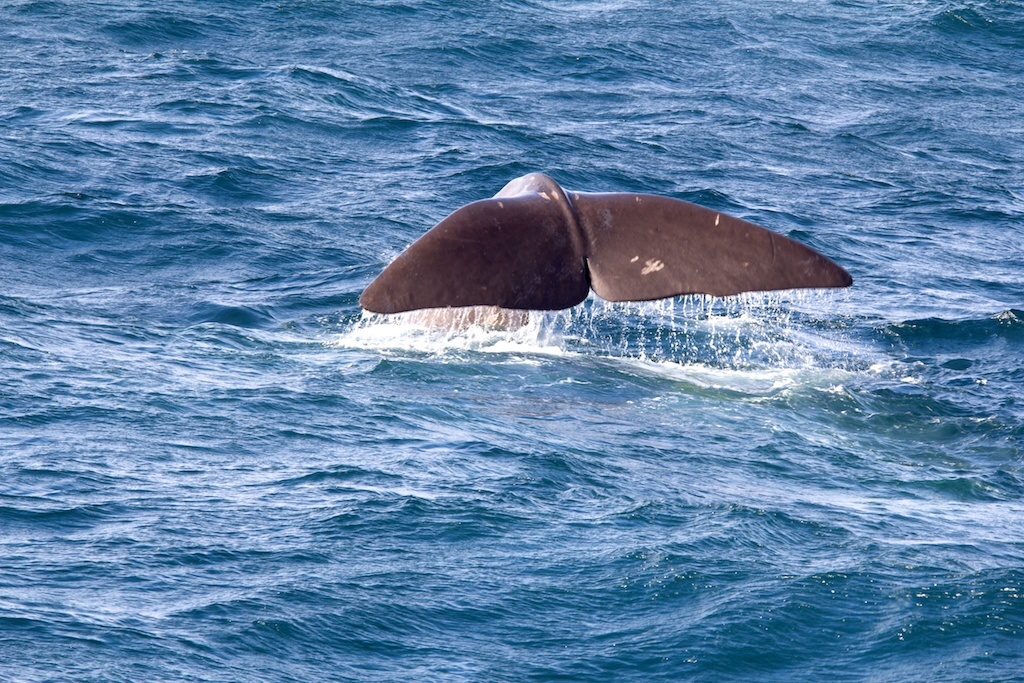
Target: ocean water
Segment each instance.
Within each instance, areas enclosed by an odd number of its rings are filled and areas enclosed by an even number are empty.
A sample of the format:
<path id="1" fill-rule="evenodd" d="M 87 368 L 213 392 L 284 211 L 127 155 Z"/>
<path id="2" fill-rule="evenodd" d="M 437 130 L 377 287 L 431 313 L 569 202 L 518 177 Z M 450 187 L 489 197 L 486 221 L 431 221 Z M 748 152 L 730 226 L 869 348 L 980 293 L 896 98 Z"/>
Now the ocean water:
<path id="1" fill-rule="evenodd" d="M 239 2 L 11 0 L 0 4 L 0 673 L 3 681 L 1017 681 L 1024 670 L 1024 7 L 1019 1 L 593 2 L 392 0 Z M 529 171 L 545 171 L 572 190 L 653 192 L 701 203 L 801 240 L 842 263 L 855 277 L 853 289 L 613 305 L 593 298 L 571 311 L 533 315 L 525 329 L 440 331 L 360 313 L 357 296 L 383 266 L 447 213 Z"/>

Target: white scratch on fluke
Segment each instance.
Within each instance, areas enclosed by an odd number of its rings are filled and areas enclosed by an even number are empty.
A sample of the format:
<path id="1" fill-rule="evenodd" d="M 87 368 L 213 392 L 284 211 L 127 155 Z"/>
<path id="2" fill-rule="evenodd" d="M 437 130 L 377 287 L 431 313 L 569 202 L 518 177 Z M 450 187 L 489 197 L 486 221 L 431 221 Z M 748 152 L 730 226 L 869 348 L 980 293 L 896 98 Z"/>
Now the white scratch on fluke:
<path id="1" fill-rule="evenodd" d="M 541 191 L 539 193 L 541 197 L 548 201 L 551 201 L 551 197 L 545 192 Z"/>
<path id="2" fill-rule="evenodd" d="M 720 214 L 716 214 L 715 222 L 715 226 L 718 226 L 720 221 Z"/>
<path id="3" fill-rule="evenodd" d="M 639 256 L 637 255 L 630 260 L 630 263 L 634 263 L 638 261 L 639 260 Z"/>
<path id="4" fill-rule="evenodd" d="M 641 270 L 641 274 L 645 275 L 662 270 L 666 266 L 663 262 L 657 259 L 650 259 L 645 262 L 645 267 Z"/>

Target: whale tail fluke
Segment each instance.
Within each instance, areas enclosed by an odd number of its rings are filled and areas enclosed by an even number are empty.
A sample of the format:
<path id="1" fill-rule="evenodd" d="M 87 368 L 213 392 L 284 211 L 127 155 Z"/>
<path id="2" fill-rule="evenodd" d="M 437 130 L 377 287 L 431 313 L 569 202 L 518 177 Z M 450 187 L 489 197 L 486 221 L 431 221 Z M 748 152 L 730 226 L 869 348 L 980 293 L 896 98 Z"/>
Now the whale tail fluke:
<path id="1" fill-rule="evenodd" d="M 800 243 L 756 225 L 701 206 L 666 197 L 624 193 L 597 194 L 566 192 L 552 179 L 541 174 L 531 174 L 510 183 L 493 198 L 468 204 L 448 216 L 399 255 L 361 294 L 360 306 L 376 313 L 393 313 L 426 308 L 482 306 L 530 310 L 559 310 L 583 302 L 591 287 L 600 297 L 614 301 L 649 300 L 696 293 L 725 296 L 743 292 L 801 288 L 845 287 L 853 283 L 849 273 L 826 257 Z"/>

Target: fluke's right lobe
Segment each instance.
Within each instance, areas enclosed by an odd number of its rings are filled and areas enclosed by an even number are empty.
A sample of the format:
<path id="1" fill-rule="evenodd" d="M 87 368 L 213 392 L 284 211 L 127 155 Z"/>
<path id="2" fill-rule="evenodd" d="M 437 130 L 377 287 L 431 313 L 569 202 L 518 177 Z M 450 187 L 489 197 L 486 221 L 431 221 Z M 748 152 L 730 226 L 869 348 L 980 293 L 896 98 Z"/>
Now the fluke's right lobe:
<path id="1" fill-rule="evenodd" d="M 741 292 L 850 286 L 852 279 L 844 269 L 809 247 L 749 222 L 691 203 L 660 196 L 622 193 L 608 194 L 570 193 L 577 215 L 587 242 L 587 255 L 592 287 L 600 297 L 614 301 L 650 300 L 685 294 L 733 295 Z"/>

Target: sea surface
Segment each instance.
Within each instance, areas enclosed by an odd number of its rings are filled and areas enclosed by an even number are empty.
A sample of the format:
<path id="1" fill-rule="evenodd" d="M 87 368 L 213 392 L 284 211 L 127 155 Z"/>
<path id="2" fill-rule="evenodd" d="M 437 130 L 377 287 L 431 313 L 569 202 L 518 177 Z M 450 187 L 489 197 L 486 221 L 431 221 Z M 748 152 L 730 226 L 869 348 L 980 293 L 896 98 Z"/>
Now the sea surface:
<path id="1" fill-rule="evenodd" d="M 1024 669 L 1024 6 L 1020 1 L 725 0 L 717 3 L 390 0 L 241 2 L 4 0 L 0 5 L 0 681 L 1022 681 Z M 766 226 L 826 253 L 854 274 L 853 288 L 613 305 L 592 297 L 570 312 L 533 314 L 526 328 L 438 330 L 360 312 L 358 294 L 407 245 L 451 211 L 530 171 L 546 171 L 571 190 L 650 192 L 692 201 Z"/>

